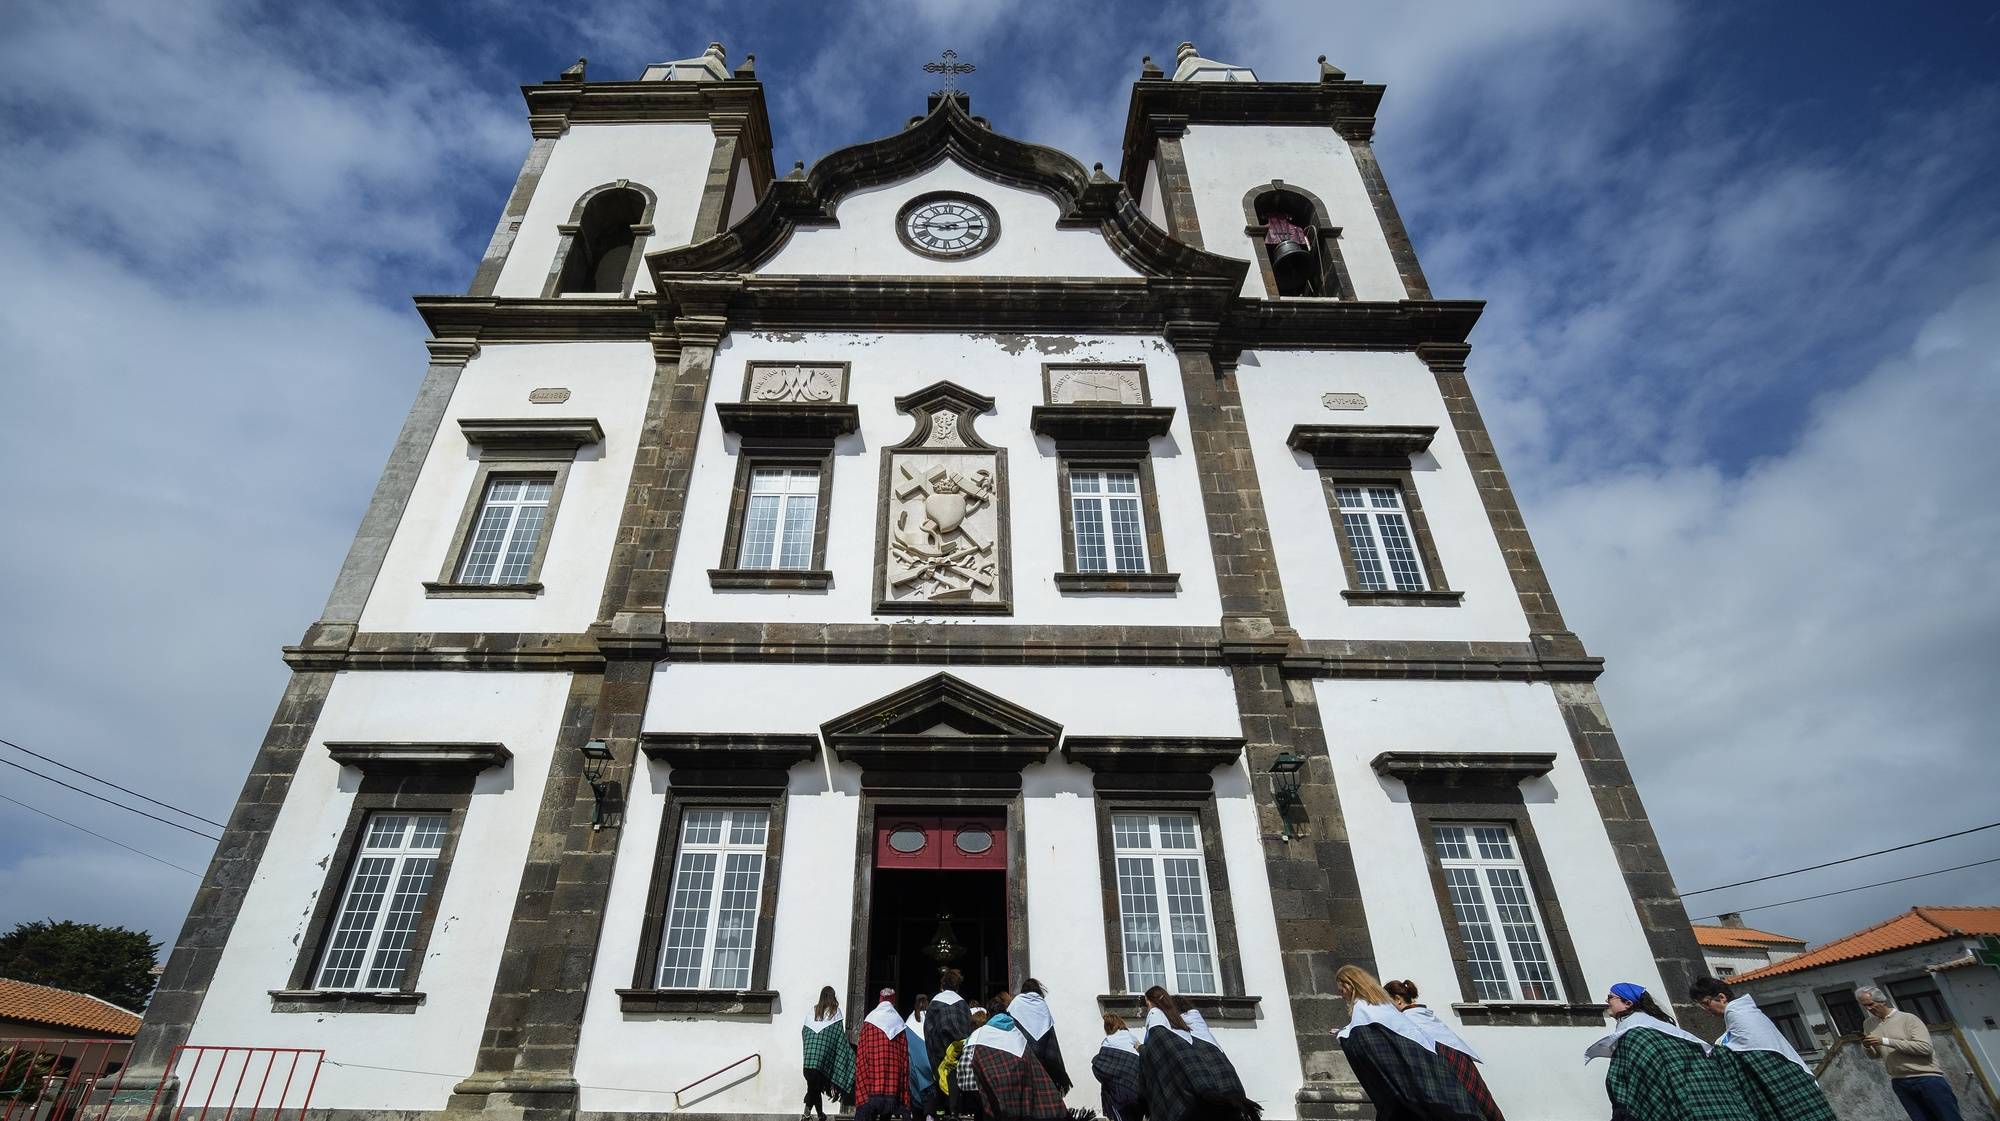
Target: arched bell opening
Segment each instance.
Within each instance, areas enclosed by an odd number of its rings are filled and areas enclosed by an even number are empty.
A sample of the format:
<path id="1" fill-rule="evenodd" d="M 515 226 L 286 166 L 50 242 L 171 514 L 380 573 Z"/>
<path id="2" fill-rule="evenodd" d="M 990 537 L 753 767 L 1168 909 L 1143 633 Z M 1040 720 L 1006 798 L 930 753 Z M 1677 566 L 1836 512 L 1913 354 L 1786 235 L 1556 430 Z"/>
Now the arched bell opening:
<path id="1" fill-rule="evenodd" d="M 1320 232 L 1315 221 L 1314 207 L 1310 201 L 1293 192 L 1279 190 L 1260 195 L 1255 204 L 1257 222 L 1265 228 L 1264 249 L 1280 297 L 1326 295 L 1326 271 L 1320 249 Z"/>

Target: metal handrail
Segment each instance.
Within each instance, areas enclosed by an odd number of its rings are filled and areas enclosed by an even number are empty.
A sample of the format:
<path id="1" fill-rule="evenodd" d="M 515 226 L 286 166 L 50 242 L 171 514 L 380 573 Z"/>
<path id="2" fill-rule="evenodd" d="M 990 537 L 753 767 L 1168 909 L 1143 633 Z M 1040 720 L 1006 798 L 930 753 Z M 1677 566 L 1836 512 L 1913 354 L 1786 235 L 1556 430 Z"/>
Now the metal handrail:
<path id="1" fill-rule="evenodd" d="M 711 1080 L 744 1063 L 754 1061 L 758 1064 L 753 1074 L 761 1074 L 761 1053 L 752 1053 L 732 1062 L 671 1092 L 676 1109 L 682 1108 L 681 1095 L 688 1090 L 704 1082 Z"/>

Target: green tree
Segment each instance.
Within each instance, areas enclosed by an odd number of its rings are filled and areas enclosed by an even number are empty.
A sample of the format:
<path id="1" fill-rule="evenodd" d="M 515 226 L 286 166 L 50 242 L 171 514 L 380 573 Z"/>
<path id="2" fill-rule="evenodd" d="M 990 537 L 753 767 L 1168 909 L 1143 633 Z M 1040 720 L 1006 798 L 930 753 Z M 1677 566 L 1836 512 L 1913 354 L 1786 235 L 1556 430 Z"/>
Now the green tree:
<path id="1" fill-rule="evenodd" d="M 134 1011 L 143 1009 L 157 983 L 152 971 L 160 947 L 146 932 L 72 921 L 23 922 L 0 937 L 0 977 L 82 992 Z"/>

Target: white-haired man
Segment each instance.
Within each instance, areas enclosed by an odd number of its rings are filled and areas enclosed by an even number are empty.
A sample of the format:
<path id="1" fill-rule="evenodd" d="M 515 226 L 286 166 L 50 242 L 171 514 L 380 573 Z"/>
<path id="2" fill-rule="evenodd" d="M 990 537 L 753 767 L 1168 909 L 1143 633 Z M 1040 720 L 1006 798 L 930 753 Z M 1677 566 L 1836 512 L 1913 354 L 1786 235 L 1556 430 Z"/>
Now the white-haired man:
<path id="1" fill-rule="evenodd" d="M 1921 1019 L 1911 1013 L 1894 1009 L 1881 989 L 1870 986 L 1855 991 L 1857 1001 L 1869 1016 L 1864 1023 L 1861 1041 L 1871 1055 L 1882 1058 L 1894 1092 L 1911 1121 L 1962 1121 L 1958 1103 L 1944 1072 L 1935 1060 L 1930 1034 Z"/>

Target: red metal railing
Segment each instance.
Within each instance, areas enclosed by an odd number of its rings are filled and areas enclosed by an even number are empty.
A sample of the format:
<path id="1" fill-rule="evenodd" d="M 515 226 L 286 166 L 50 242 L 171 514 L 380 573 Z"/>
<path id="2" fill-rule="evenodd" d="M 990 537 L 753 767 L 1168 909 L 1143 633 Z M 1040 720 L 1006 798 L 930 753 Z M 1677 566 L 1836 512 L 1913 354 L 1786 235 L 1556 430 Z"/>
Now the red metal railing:
<path id="1" fill-rule="evenodd" d="M 111 1086 L 103 1099 L 107 1104 L 122 1078 L 132 1044 L 130 1040 L 37 1039 L 0 1040 L 0 1121 L 92 1121 L 103 1116 L 103 1110 L 91 1104 L 92 1095 L 107 1078 Z"/>
<path id="2" fill-rule="evenodd" d="M 212 1110 L 218 1121 L 256 1121 L 260 1116 L 279 1121 L 288 1113 L 294 1121 L 303 1120 L 325 1058 L 324 1049 L 268 1047 L 183 1045 L 175 1050 L 167 1066 L 168 1073 L 179 1076 L 179 1090 L 171 1099 L 171 1108 L 162 1114 L 169 1079 L 161 1079 L 147 1111 L 147 1121 L 208 1121 Z M 235 1115 L 240 1104 L 250 1110 L 245 1117 Z M 252 1087 L 248 1101 L 243 1098 L 246 1087 Z M 226 1093 L 226 1104 L 218 1101 Z"/>

